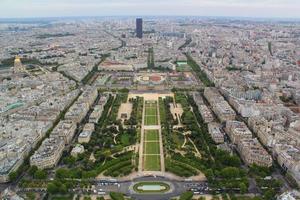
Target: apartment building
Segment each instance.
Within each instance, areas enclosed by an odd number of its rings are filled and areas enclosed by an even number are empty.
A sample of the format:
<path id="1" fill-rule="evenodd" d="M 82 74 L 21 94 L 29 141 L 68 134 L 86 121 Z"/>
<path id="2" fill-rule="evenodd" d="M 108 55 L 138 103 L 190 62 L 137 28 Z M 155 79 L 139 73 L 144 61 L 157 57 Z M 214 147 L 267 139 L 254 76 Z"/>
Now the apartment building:
<path id="1" fill-rule="evenodd" d="M 211 88 L 213 87 L 208 88 L 207 86 L 204 91 L 204 95 L 212 107 L 213 112 L 215 113 L 221 122 L 225 122 L 229 120 L 233 120 L 236 118 L 236 114 L 234 110 L 231 108 L 227 101 L 225 101 L 223 97 L 216 88 Z"/>
<path id="2" fill-rule="evenodd" d="M 218 89 L 214 87 L 206 87 L 204 91 L 204 97 L 208 100 L 211 105 L 218 102 L 224 101 L 224 100 L 223 96 L 219 93 Z"/>
<path id="3" fill-rule="evenodd" d="M 248 124 L 249 126 L 257 136 L 259 138 L 263 145 L 270 147 L 272 147 L 273 146 L 275 133 L 271 131 L 272 123 L 268 122 L 265 118 L 258 116 L 256 117 L 250 117 L 248 120 Z"/>
<path id="4" fill-rule="evenodd" d="M 214 103 L 216 104 L 212 105 L 212 109 L 217 116 L 221 122 L 225 122 L 229 120 L 234 120 L 236 118 L 236 114 L 235 112 L 226 101 L 221 101 L 223 102 Z"/>
<path id="5" fill-rule="evenodd" d="M 64 141 L 57 137 L 53 137 L 45 139 L 40 147 L 34 154 L 30 159 L 30 165 L 32 166 L 36 166 L 41 169 L 43 169 L 52 168 L 56 166 L 59 161 L 62 154 L 65 146 Z"/>
<path id="6" fill-rule="evenodd" d="M 274 150 L 273 152 L 279 164 L 282 168 L 283 169 L 291 174 L 300 186 L 300 149 L 297 147 L 291 145 L 285 144 L 277 144 L 276 146 L 275 144 Z"/>
<path id="7" fill-rule="evenodd" d="M 244 139 L 252 139 L 252 134 L 250 130 L 248 128 L 244 122 L 234 121 L 227 121 L 225 130 L 231 140 L 233 144 L 237 144 Z"/>
<path id="8" fill-rule="evenodd" d="M 83 120 L 87 113 L 89 109 L 89 104 L 87 103 L 83 103 L 77 102 L 72 106 L 70 107 L 69 111 L 65 114 L 65 118 L 66 120 L 70 120 L 76 123 L 80 123 Z"/>
<path id="9" fill-rule="evenodd" d="M 258 138 L 254 138 L 250 139 L 243 139 L 238 143 L 237 147 L 243 161 L 248 165 L 255 164 L 259 166 L 263 166 L 268 167 L 272 166 L 272 158 L 268 153 L 262 146 L 257 139 Z"/>
<path id="10" fill-rule="evenodd" d="M 102 114 L 104 107 L 103 105 L 96 105 L 94 108 L 94 109 L 89 118 L 89 122 L 92 123 L 97 123 L 99 120 Z"/>
<path id="11" fill-rule="evenodd" d="M 203 104 L 204 105 L 198 105 L 198 109 L 205 123 L 208 123 L 213 121 L 214 119 L 213 113 L 211 111 L 207 106 Z"/>
<path id="12" fill-rule="evenodd" d="M 73 121 L 67 120 L 61 120 L 57 126 L 56 126 L 52 132 L 50 137 L 57 137 L 63 140 L 65 144 L 70 144 L 71 141 L 75 133 L 76 127 L 77 127 L 76 125 Z"/>
<path id="13" fill-rule="evenodd" d="M 215 123 L 211 122 L 213 123 L 208 123 L 208 131 L 212 138 L 215 143 L 219 144 L 224 143 L 224 134 L 221 130 L 220 124 L 216 123 Z"/>

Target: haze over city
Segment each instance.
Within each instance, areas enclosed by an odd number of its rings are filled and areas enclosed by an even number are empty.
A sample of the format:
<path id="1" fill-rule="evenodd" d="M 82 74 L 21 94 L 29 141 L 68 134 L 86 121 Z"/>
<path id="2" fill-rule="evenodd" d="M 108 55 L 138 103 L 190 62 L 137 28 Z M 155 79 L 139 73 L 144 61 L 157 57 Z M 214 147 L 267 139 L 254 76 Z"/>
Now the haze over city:
<path id="1" fill-rule="evenodd" d="M 270 18 L 300 18 L 300 0 L 214 0 L 130 0 L 87 0 L 83 1 L 79 0 L 0 0 L 0 18 L 11 18 L 34 17 L 53 17 L 76 16 L 148 16 L 229 16 L 233 17 Z"/>

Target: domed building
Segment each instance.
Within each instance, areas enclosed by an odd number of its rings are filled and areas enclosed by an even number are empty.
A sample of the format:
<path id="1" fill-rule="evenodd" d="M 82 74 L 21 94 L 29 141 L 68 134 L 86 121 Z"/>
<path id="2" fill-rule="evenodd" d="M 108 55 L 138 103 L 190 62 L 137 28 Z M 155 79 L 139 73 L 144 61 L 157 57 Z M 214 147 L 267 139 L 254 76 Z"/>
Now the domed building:
<path id="1" fill-rule="evenodd" d="M 18 56 L 16 56 L 14 62 L 13 73 L 21 73 L 25 71 L 25 69 L 23 65 L 22 66 L 21 58 Z"/>

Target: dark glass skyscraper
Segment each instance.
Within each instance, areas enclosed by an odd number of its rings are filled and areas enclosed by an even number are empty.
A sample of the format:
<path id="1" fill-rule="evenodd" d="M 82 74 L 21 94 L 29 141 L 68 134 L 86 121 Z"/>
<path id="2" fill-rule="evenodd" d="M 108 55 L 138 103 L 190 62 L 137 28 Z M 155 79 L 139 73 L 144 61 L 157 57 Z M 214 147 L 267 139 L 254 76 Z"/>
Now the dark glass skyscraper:
<path id="1" fill-rule="evenodd" d="M 137 18 L 136 21 L 136 35 L 138 38 L 142 38 L 143 36 L 143 22 L 142 18 Z"/>

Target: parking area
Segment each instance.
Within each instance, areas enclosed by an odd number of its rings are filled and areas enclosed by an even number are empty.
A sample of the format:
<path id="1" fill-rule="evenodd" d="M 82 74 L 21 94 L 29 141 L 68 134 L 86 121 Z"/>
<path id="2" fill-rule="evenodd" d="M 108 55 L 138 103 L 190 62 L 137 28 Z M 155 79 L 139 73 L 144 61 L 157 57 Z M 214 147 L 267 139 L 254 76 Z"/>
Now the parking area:
<path id="1" fill-rule="evenodd" d="M 203 194 L 207 194 L 210 190 L 208 186 L 208 183 L 204 182 L 200 182 L 202 183 L 185 183 L 184 186 L 186 189 L 186 190 L 191 191 L 196 195 L 201 194 L 199 195 Z"/>

